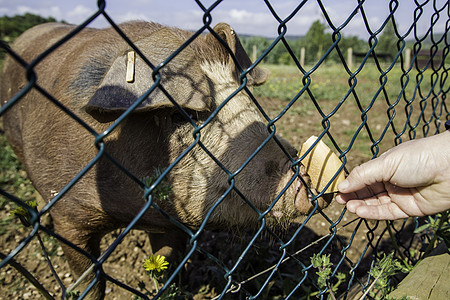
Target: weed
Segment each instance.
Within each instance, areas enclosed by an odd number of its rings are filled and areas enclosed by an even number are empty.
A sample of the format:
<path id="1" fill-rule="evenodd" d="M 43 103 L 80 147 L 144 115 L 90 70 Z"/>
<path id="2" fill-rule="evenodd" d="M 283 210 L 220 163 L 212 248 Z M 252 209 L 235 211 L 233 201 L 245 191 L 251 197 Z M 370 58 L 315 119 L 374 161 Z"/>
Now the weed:
<path id="1" fill-rule="evenodd" d="M 168 268 L 169 262 L 166 261 L 164 256 L 158 255 L 152 255 L 147 259 L 145 259 L 143 266 L 147 273 L 150 278 L 153 279 L 155 288 L 151 291 L 146 288 L 145 283 L 141 281 L 139 284 L 139 288 L 144 291 L 146 295 L 150 296 L 154 296 L 159 294 L 159 287 L 160 283 L 163 284 L 168 280 L 166 272 Z M 185 295 L 178 286 L 174 283 L 173 283 L 167 287 L 167 289 L 157 298 L 163 300 L 168 300 L 177 299 L 181 296 Z M 134 299 L 139 299 L 139 297 L 134 297 Z"/>
<path id="2" fill-rule="evenodd" d="M 156 186 L 152 192 L 156 199 L 162 200 L 166 200 L 172 192 L 172 186 L 167 183 L 167 179 L 163 177 L 163 180 Z M 163 172 L 163 170 L 158 168 L 157 168 L 153 170 L 153 175 L 142 178 L 142 182 L 147 186 L 145 187 L 150 187 L 159 179 Z"/>
<path id="3" fill-rule="evenodd" d="M 80 297 L 80 291 L 78 290 L 74 290 L 76 291 L 68 291 L 66 294 L 66 299 L 78 299 L 79 295 Z"/>
<path id="4" fill-rule="evenodd" d="M 30 210 L 35 210 L 37 213 L 37 208 L 38 204 L 36 200 L 29 200 L 31 201 L 26 201 L 25 204 L 28 205 L 28 209 L 21 206 L 17 206 L 11 213 L 10 215 L 13 216 L 17 216 L 20 220 L 24 226 L 30 226 L 31 224 L 31 219 Z"/>
<path id="5" fill-rule="evenodd" d="M 438 240 L 445 243 L 450 250 L 450 227 L 449 216 L 450 210 L 442 213 L 438 214 L 434 217 L 430 216 L 428 218 L 428 222 L 425 224 L 417 228 L 413 233 L 420 233 L 427 232 L 427 237 L 432 236 L 428 243 L 427 247 L 424 253 L 423 257 L 425 257 L 430 253 L 432 249 L 434 249 Z"/>
<path id="6" fill-rule="evenodd" d="M 320 289 L 324 290 L 328 288 L 329 298 L 336 299 L 334 295 L 337 291 L 339 286 L 346 280 L 346 275 L 341 272 L 337 273 L 335 277 L 338 281 L 334 284 L 332 286 L 329 282 L 332 274 L 332 267 L 333 265 L 330 260 L 330 254 L 324 255 L 313 254 L 311 258 L 311 262 L 314 268 L 319 269 L 316 273 L 318 277 L 317 278 L 317 284 Z M 311 293 L 311 296 L 315 296 L 319 294 L 319 292 Z"/>
<path id="7" fill-rule="evenodd" d="M 401 272 L 404 273 L 408 273 L 412 270 L 407 266 L 406 266 L 400 261 L 394 258 L 394 251 L 388 255 L 383 253 L 381 258 L 377 259 L 374 265 L 369 272 L 369 275 L 375 279 L 365 294 L 369 293 L 370 296 L 375 299 L 383 299 L 394 289 L 390 284 L 390 278 L 395 275 Z"/>
<path id="8" fill-rule="evenodd" d="M 34 197 L 34 190 L 28 178 L 27 180 L 26 173 L 22 165 L 9 145 L 5 136 L 1 133 L 0 138 L 0 148 L 2 149 L 0 152 L 0 164 L 2 172 L 0 172 L 0 188 L 10 193 L 13 193 L 17 197 L 26 201 L 31 201 Z M 9 201 L 0 195 L 0 208 L 2 210 Z"/>

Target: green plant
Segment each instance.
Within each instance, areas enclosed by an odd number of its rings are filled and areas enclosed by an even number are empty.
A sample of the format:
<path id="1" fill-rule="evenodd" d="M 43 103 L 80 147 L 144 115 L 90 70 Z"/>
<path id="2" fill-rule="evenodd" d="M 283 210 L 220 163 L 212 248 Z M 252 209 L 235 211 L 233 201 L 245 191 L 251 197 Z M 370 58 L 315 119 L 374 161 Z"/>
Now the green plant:
<path id="1" fill-rule="evenodd" d="M 158 255 L 157 256 L 151 255 L 150 258 L 145 260 L 143 266 L 147 272 L 150 277 L 154 279 L 158 278 L 160 274 L 163 270 L 166 270 L 169 263 L 166 261 L 164 256 Z"/>
<path id="2" fill-rule="evenodd" d="M 182 292 L 180 288 L 174 283 L 171 284 L 171 285 L 167 287 L 166 291 L 161 295 L 160 295 L 158 299 L 161 300 L 185 299 L 189 299 L 192 298 L 192 295 Z M 142 280 L 138 285 L 141 290 L 145 291 L 146 296 L 147 295 L 154 296 L 152 292 L 147 289 L 144 282 Z M 135 300 L 139 300 L 144 299 L 137 295 L 134 295 L 132 299 Z"/>
<path id="3" fill-rule="evenodd" d="M 0 169 L 2 170 L 0 173 L 0 188 L 7 192 L 12 193 L 17 197 L 26 201 L 34 200 L 34 194 L 35 190 L 32 186 L 30 180 L 26 176 L 23 166 L 19 161 L 9 144 L 4 134 L 0 134 L 0 148 L 2 149 L 0 152 Z M 0 196 L 0 209 L 4 208 L 9 202 L 4 196 Z"/>
<path id="4" fill-rule="evenodd" d="M 330 260 L 330 254 L 318 255 L 320 254 L 314 254 L 311 258 L 311 262 L 314 268 L 319 269 L 316 273 L 318 277 L 317 278 L 317 284 L 321 290 L 328 288 L 329 298 L 336 299 L 334 295 L 337 291 L 339 286 L 346 280 L 346 276 L 343 272 L 339 272 L 334 276 L 337 280 L 336 284 L 331 285 L 330 280 L 332 273 L 332 267 L 333 265 Z M 315 296 L 319 294 L 319 292 L 314 292 L 309 296 Z"/>
<path id="5" fill-rule="evenodd" d="M 166 200 L 172 192 L 172 187 L 171 185 L 167 183 L 167 179 L 163 177 L 163 180 L 156 186 L 152 192 L 153 196 L 157 199 L 162 200 Z M 153 170 L 153 175 L 142 178 L 142 182 L 147 186 L 145 187 L 151 187 L 158 179 L 162 174 L 164 170 L 157 168 Z"/>
<path id="6" fill-rule="evenodd" d="M 10 214 L 12 216 L 17 216 L 21 221 L 24 226 L 30 226 L 31 224 L 31 216 L 28 209 L 25 208 L 21 206 L 17 206 Z M 36 200 L 31 200 L 25 202 L 30 208 L 36 211 L 37 211 L 37 208 L 38 204 Z"/>
<path id="7" fill-rule="evenodd" d="M 422 257 L 426 257 L 437 245 L 438 240 L 445 243 L 448 249 L 450 249 L 450 227 L 449 216 L 450 210 L 442 213 L 438 214 L 434 217 L 430 216 L 428 218 L 428 222 L 425 224 L 417 228 L 413 233 L 421 233 L 427 231 L 431 238 L 425 251 Z"/>
<path id="8" fill-rule="evenodd" d="M 144 291 L 145 291 L 146 295 L 156 296 L 159 292 L 159 286 L 160 282 L 166 282 L 167 280 L 165 271 L 168 269 L 169 264 L 170 263 L 166 261 L 164 256 L 158 255 L 151 255 L 149 258 L 144 260 L 143 266 L 147 273 L 149 277 L 153 280 L 155 288 L 155 292 L 150 291 L 146 288 L 145 283 L 141 281 L 139 284 L 139 288 Z M 179 287 L 174 283 L 170 284 L 166 290 L 160 295 L 158 299 L 165 300 L 177 299 L 180 296 L 184 294 Z M 139 299 L 139 296 L 134 298 Z"/>
<path id="9" fill-rule="evenodd" d="M 79 290 L 76 290 L 72 291 L 68 291 L 65 296 L 67 296 L 64 298 L 69 299 L 76 299 L 80 296 L 80 292 Z"/>
<path id="10" fill-rule="evenodd" d="M 409 266 L 405 266 L 402 262 L 394 258 L 394 251 L 387 256 L 384 252 L 381 257 L 377 259 L 374 265 L 369 272 L 369 275 L 374 278 L 373 282 L 366 292 L 365 295 L 369 294 L 372 298 L 379 299 L 385 299 L 386 295 L 394 289 L 390 284 L 390 278 L 400 272 L 404 273 L 408 273 L 412 270 Z"/>

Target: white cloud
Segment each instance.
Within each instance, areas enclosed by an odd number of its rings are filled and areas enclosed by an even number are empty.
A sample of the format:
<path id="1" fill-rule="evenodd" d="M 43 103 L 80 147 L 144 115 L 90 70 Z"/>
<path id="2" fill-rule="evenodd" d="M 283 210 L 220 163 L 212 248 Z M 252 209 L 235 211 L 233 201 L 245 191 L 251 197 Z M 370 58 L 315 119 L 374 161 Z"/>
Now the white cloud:
<path id="1" fill-rule="evenodd" d="M 192 30 L 197 30 L 203 26 L 203 13 L 198 10 L 189 10 L 187 11 L 180 11 L 175 13 L 173 18 L 167 18 L 161 19 L 159 14 L 158 17 L 151 19 L 160 22 L 166 25 L 175 26 L 183 29 Z"/>
<path id="2" fill-rule="evenodd" d="M 147 15 L 143 13 L 139 12 L 129 11 L 128 12 L 119 14 L 117 15 L 112 14 L 113 19 L 119 23 L 132 20 L 144 20 L 149 21 L 149 19 Z"/>
<path id="3" fill-rule="evenodd" d="M 226 10 L 218 8 L 212 12 L 213 24 L 221 22 L 225 22 L 229 24 L 240 34 L 256 34 L 268 36 L 272 36 L 276 33 L 276 29 L 278 24 L 272 15 L 268 13 L 258 12 L 253 12 L 243 9 L 234 9 Z"/>
<path id="4" fill-rule="evenodd" d="M 72 23 L 79 23 L 84 20 L 86 19 L 94 13 L 94 10 L 82 5 L 77 5 L 75 8 L 66 13 L 66 20 Z"/>
<path id="5" fill-rule="evenodd" d="M 251 23 L 254 25 L 258 25 L 270 23 L 276 24 L 274 17 L 268 13 L 250 12 L 245 10 L 241 10 L 233 9 L 229 12 L 230 22 L 234 22 L 242 24 L 247 24 Z"/>
<path id="6" fill-rule="evenodd" d="M 19 15 L 23 14 L 28 13 L 36 14 L 45 17 L 52 17 L 58 20 L 62 19 L 63 15 L 59 7 L 58 6 L 54 6 L 38 8 L 33 8 L 28 6 L 20 5 L 16 7 L 16 12 L 15 10 L 14 14 L 19 14 Z"/>
<path id="7" fill-rule="evenodd" d="M 3 15 L 11 15 L 11 10 L 7 8 L 1 7 L 0 8 L 0 14 Z"/>
<path id="8" fill-rule="evenodd" d="M 229 13 L 229 17 L 233 20 L 237 22 L 242 22 L 252 18 L 255 14 L 253 13 L 251 13 L 245 10 L 232 9 Z"/>

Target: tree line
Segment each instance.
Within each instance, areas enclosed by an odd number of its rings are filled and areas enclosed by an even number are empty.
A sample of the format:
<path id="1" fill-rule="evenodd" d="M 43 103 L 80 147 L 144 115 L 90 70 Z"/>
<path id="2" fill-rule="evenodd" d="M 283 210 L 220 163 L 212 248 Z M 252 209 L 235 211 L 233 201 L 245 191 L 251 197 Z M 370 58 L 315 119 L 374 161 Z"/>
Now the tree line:
<path id="1" fill-rule="evenodd" d="M 1 40 L 9 42 L 13 40 L 26 30 L 36 25 L 49 22 L 56 22 L 56 19 L 51 17 L 45 18 L 38 15 L 33 14 L 27 13 L 23 15 L 16 15 L 11 17 L 5 16 L 0 17 L 0 38 Z"/>
<path id="2" fill-rule="evenodd" d="M 295 56 L 299 59 L 301 50 L 305 48 L 305 64 L 317 62 L 333 44 L 332 34 L 326 32 L 326 25 L 317 20 L 310 27 L 305 36 L 294 39 L 288 37 L 285 39 Z M 377 54 L 383 54 L 383 57 L 394 58 L 397 52 L 397 48 L 396 44 L 397 40 L 395 36 L 393 25 L 389 22 L 381 34 L 377 37 L 378 41 L 375 50 Z M 356 36 L 345 37 L 341 36 L 338 45 L 343 57 L 346 58 L 348 48 L 352 48 L 355 54 L 368 52 L 370 47 L 368 42 L 360 39 Z M 253 36 L 251 37 L 241 37 L 241 43 L 249 55 L 253 55 L 254 46 L 256 46 L 256 57 L 261 56 L 266 49 L 270 46 L 274 39 Z M 295 64 L 282 41 L 280 41 L 264 59 L 264 63 L 273 64 Z M 336 62 L 340 61 L 339 54 L 336 50 L 332 50 L 327 57 L 326 62 Z"/>

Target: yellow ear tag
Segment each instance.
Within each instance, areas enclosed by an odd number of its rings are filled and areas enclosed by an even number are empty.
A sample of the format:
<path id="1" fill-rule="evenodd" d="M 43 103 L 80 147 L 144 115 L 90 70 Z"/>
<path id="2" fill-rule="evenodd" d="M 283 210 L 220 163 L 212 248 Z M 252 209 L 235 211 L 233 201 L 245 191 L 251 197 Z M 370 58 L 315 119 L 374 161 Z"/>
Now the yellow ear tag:
<path id="1" fill-rule="evenodd" d="M 328 183 L 337 172 L 342 165 L 342 163 L 338 156 L 321 140 L 316 145 L 301 162 L 306 167 L 306 172 L 309 176 L 311 180 L 312 186 L 318 192 L 322 191 Z M 344 173 L 344 169 L 342 169 L 324 193 L 330 193 L 337 192 L 337 185 L 345 179 Z M 317 140 L 317 136 L 311 136 L 302 146 L 300 152 L 299 157 L 303 156 L 306 152 L 313 144 Z"/>
<path id="2" fill-rule="evenodd" d="M 126 80 L 129 84 L 130 83 L 134 82 L 135 72 L 135 53 L 134 51 L 130 51 L 127 55 L 127 63 Z"/>

